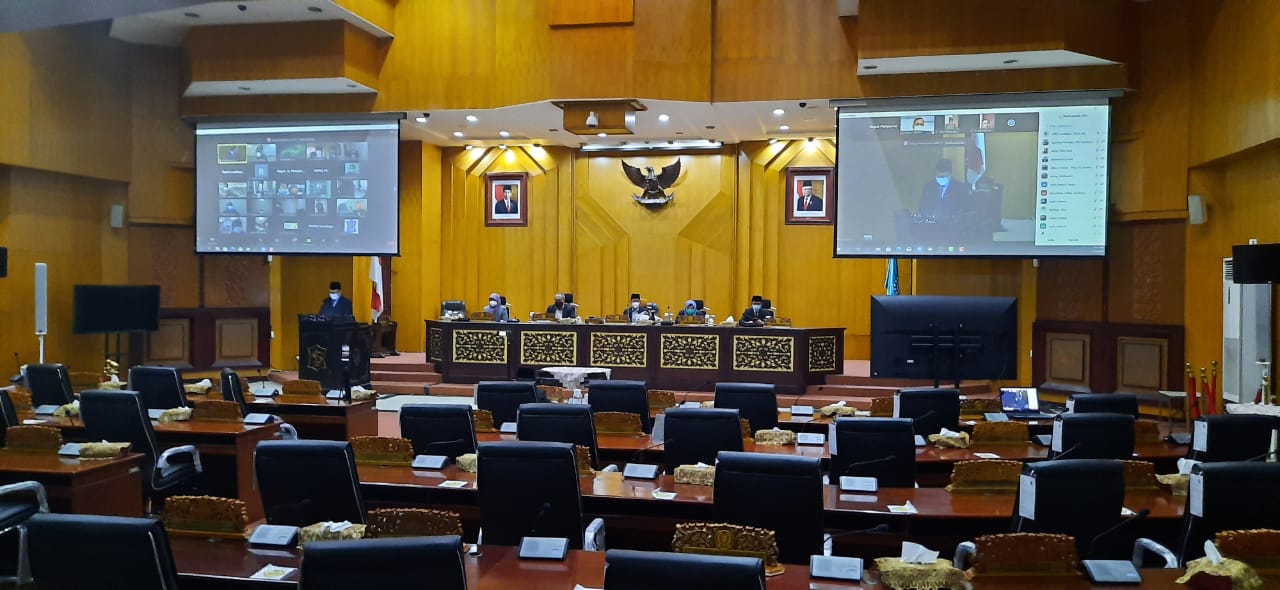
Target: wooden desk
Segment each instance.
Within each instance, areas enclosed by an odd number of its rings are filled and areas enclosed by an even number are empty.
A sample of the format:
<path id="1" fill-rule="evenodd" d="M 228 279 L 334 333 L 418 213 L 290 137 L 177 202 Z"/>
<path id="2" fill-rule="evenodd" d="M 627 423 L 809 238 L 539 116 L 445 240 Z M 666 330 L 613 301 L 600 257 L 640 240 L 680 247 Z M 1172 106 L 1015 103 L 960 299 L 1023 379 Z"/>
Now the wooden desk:
<path id="1" fill-rule="evenodd" d="M 262 502 L 254 484 L 253 458 L 257 442 L 275 439 L 279 429 L 278 424 L 246 425 L 236 422 L 186 421 L 182 422 L 153 423 L 158 445 L 163 449 L 186 445 L 194 445 L 201 455 L 204 472 L 199 481 L 202 493 L 245 500 L 250 520 L 263 518 Z M 61 427 L 65 440 L 85 442 L 84 425 L 81 418 L 43 417 L 46 422 Z"/>
<path id="2" fill-rule="evenodd" d="M 15 451 L 0 449 L 0 485 L 26 481 L 36 481 L 45 486 L 51 511 L 60 512 L 138 517 L 143 514 L 142 476 L 139 469 L 143 455 L 131 454 L 120 458 L 95 460 L 62 457 L 52 452 Z"/>
<path id="3" fill-rule="evenodd" d="M 264 413 L 277 415 L 297 429 L 300 439 L 347 440 L 354 436 L 376 436 L 378 432 L 378 420 L 375 399 L 356 401 L 328 400 L 322 395 L 281 395 L 273 397 L 254 397 L 247 400 L 251 412 Z M 210 395 L 208 399 L 221 399 L 221 395 Z"/>

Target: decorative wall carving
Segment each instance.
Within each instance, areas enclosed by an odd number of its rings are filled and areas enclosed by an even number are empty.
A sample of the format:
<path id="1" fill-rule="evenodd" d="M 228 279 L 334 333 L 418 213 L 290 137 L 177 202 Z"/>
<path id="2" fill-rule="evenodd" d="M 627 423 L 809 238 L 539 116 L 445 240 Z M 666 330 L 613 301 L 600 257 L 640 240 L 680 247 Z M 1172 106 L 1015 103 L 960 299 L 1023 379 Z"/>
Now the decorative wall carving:
<path id="1" fill-rule="evenodd" d="M 520 365 L 568 366 L 577 366 L 577 334 L 573 332 L 557 331 L 521 331 L 520 336 Z"/>
<path id="2" fill-rule="evenodd" d="M 443 330 L 438 328 L 431 328 L 428 333 L 428 355 L 431 361 L 444 361 L 443 350 Z"/>
<path id="3" fill-rule="evenodd" d="M 837 340 L 835 336 L 813 336 L 808 339 L 808 371 L 835 371 L 842 366 L 842 359 L 837 359 Z"/>
<path id="4" fill-rule="evenodd" d="M 453 335 L 453 355 L 456 362 L 490 364 L 505 364 L 507 360 L 507 340 L 496 331 L 490 330 L 454 330 Z"/>
<path id="5" fill-rule="evenodd" d="M 660 364 L 662 368 L 705 369 L 715 370 L 719 368 L 719 335 L 673 334 L 660 334 Z"/>
<path id="6" fill-rule="evenodd" d="M 647 367 L 647 361 L 646 335 L 642 333 L 626 333 L 592 332 L 590 339 L 590 365 L 600 367 Z"/>
<path id="7" fill-rule="evenodd" d="M 733 335 L 733 370 L 770 371 L 783 371 L 788 372 L 793 369 L 795 353 L 794 346 L 795 338 L 784 336 Z"/>

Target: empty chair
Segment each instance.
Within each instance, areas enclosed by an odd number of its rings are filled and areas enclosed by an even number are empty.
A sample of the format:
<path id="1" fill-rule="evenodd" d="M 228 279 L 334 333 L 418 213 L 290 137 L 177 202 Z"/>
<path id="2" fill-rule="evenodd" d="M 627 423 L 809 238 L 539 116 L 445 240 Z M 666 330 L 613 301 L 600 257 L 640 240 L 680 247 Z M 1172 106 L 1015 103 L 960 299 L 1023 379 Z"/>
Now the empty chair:
<path id="1" fill-rule="evenodd" d="M 304 546 L 298 590 L 348 590 L 354 588 L 416 588 L 425 585 L 443 590 L 466 590 L 466 576 L 462 559 L 462 538 L 455 535 L 448 536 L 383 538 L 313 542 Z"/>
<path id="2" fill-rule="evenodd" d="M 710 588 L 721 590 L 765 590 L 764 564 L 761 558 L 626 550 L 608 550 L 605 557 L 605 567 L 604 590 L 651 590 L 657 588 L 665 590 L 704 590 Z"/>
<path id="3" fill-rule="evenodd" d="M 170 448 L 161 452 L 156 440 L 152 423 L 148 416 L 139 392 L 127 390 L 110 391 L 102 390 L 89 390 L 81 394 L 81 417 L 84 422 L 86 439 L 97 441 L 128 442 L 132 444 L 132 452 L 144 454 L 142 469 L 145 494 L 153 501 L 178 491 L 182 487 L 193 482 L 202 471 L 199 452 L 191 444 Z"/>
<path id="4" fill-rule="evenodd" d="M 222 368 L 220 375 L 220 383 L 223 399 L 237 403 L 240 408 L 242 416 L 248 416 L 250 413 L 239 376 L 235 371 L 229 368 Z"/>
<path id="5" fill-rule="evenodd" d="M 1280 529 L 1280 508 L 1272 495 L 1280 488 L 1280 463 L 1242 462 L 1204 463 L 1193 468 L 1192 477 L 1198 477 L 1201 490 L 1199 512 L 1195 510 L 1189 495 L 1176 554 L 1180 565 L 1184 566 L 1187 561 L 1204 556 L 1204 541 L 1213 538 L 1219 531 L 1253 529 Z"/>
<path id="6" fill-rule="evenodd" d="M 1136 420 L 1139 416 L 1139 406 L 1137 396 L 1133 394 L 1109 393 L 1111 394 L 1074 394 L 1069 397 L 1068 404 L 1071 413 L 1095 413 L 1100 412 L 1126 414 L 1133 416 Z"/>
<path id="7" fill-rule="evenodd" d="M 1074 459 L 1132 459 L 1135 442 L 1134 419 L 1130 414 L 1100 413 L 1068 414 L 1059 415 L 1056 420 L 1060 421 L 1061 437 L 1060 443 L 1051 448 L 1048 458 L 1055 459 L 1060 455 Z"/>
<path id="8" fill-rule="evenodd" d="M 903 418 L 837 418 L 835 424 L 835 442 L 830 446 L 833 450 L 830 461 L 831 483 L 836 484 L 840 476 L 876 477 L 880 487 L 915 487 L 915 454 L 913 421 Z"/>
<path id="9" fill-rule="evenodd" d="M 665 411 L 664 426 L 664 465 L 667 473 L 673 473 L 676 466 L 701 463 L 713 465 L 720 451 L 743 451 L 743 441 L 738 410 L 711 408 L 672 408 Z"/>
<path id="10" fill-rule="evenodd" d="M 53 514 L 39 514 L 28 520 L 31 572 L 36 586 L 42 590 L 120 589 L 139 590 L 174 590 L 178 588 L 176 570 L 167 535 L 161 521 L 153 519 L 92 515 Z"/>
<path id="11" fill-rule="evenodd" d="M 145 407 L 149 409 L 166 409 L 178 407 L 183 407 L 187 405 L 180 372 L 175 368 L 169 367 L 147 366 L 136 366 L 129 369 L 128 384 L 130 389 L 141 393 Z"/>
<path id="12" fill-rule="evenodd" d="M 1033 480 L 1031 487 L 1020 486 L 1015 505 L 1013 532 L 1033 532 L 1073 535 L 1081 559 L 1129 558 L 1135 535 L 1121 530 L 1094 541 L 1095 537 L 1120 522 L 1125 493 L 1123 462 L 1118 461 L 1087 459 L 1066 459 L 1026 464 L 1023 472 Z M 1029 490 L 1035 495 L 1031 500 L 1022 498 Z"/>
<path id="13" fill-rule="evenodd" d="M 925 436 L 938 433 L 944 428 L 952 430 L 958 429 L 960 410 L 959 390 L 944 388 L 912 388 L 899 390 L 896 394 L 894 417 L 913 419 L 915 434 Z"/>
<path id="14" fill-rule="evenodd" d="M 297 440 L 261 441 L 255 451 L 255 472 L 266 519 L 269 524 L 304 526 L 325 521 L 365 523 L 366 515 L 355 465 L 354 454 L 349 443 L 344 441 Z"/>
<path id="15" fill-rule="evenodd" d="M 54 405 L 59 406 L 71 403 L 75 399 L 68 372 L 65 366 L 58 364 L 31 364 L 26 367 L 26 384 L 31 393 L 33 407 L 38 407 L 44 405 Z"/>
<path id="16" fill-rule="evenodd" d="M 571 444 L 550 442 L 501 441 L 480 444 L 478 450 L 477 490 L 483 540 L 485 544 L 516 546 L 524 536 L 568 538 L 570 549 L 602 550 L 595 538 L 603 531 L 603 521 L 595 519 L 584 535 L 579 476 Z"/>
<path id="17" fill-rule="evenodd" d="M 0 447 L 5 446 L 5 432 L 8 427 L 21 425 L 21 421 L 13 404 L 8 391 L 4 390 L 0 390 L 0 418 L 3 422 L 0 426 Z"/>
<path id="18" fill-rule="evenodd" d="M 1189 454 L 1191 458 L 1206 462 L 1229 461 L 1241 461 L 1257 458 L 1270 450 L 1272 435 L 1278 424 L 1277 419 L 1270 416 L 1247 414 L 1226 414 L 1201 417 L 1193 427 L 1193 440 Z"/>
<path id="19" fill-rule="evenodd" d="M 824 535 L 823 528 L 824 497 L 820 458 L 736 452 L 721 452 L 715 473 L 713 514 L 716 521 L 764 528 L 774 531 L 779 550 L 779 561 L 787 563 L 808 563 L 810 556 L 823 554 Z"/>
<path id="20" fill-rule="evenodd" d="M 599 468 L 598 455 L 598 448 L 591 408 L 585 405 L 576 405 L 544 403 L 520 405 L 517 418 L 517 439 L 523 441 L 561 442 L 588 447 L 592 468 Z"/>
<path id="21" fill-rule="evenodd" d="M 476 403 L 478 408 L 492 413 L 495 426 L 500 426 L 505 423 L 516 421 L 518 406 L 527 403 L 534 403 L 538 401 L 534 382 L 508 381 L 480 381 L 476 388 Z"/>
<path id="22" fill-rule="evenodd" d="M 43 485 L 34 481 L 24 481 L 0 486 L 0 535 L 16 531 L 18 550 L 14 577 L 5 581 L 15 582 L 19 585 L 30 583 L 31 578 L 29 571 L 28 548 L 26 523 L 29 518 L 39 513 L 48 513 L 47 495 Z"/>
<path id="23" fill-rule="evenodd" d="M 714 403 L 715 408 L 739 409 L 740 417 L 747 419 L 753 433 L 759 430 L 775 428 L 778 424 L 777 414 L 778 410 L 774 384 L 724 382 L 715 384 Z"/>
<path id="24" fill-rule="evenodd" d="M 594 412 L 619 412 L 637 414 L 640 419 L 642 430 L 646 433 L 652 432 L 652 421 L 650 415 L 647 394 L 647 384 L 643 381 L 619 380 L 604 380 L 591 383 L 589 393 L 590 408 Z"/>
<path id="25" fill-rule="evenodd" d="M 460 455 L 475 452 L 476 445 L 472 409 L 467 405 L 405 404 L 400 411 L 401 436 L 411 441 L 415 455 L 442 455 L 454 460 Z"/>
<path id="26" fill-rule="evenodd" d="M 467 310 L 465 302 L 460 300 L 446 300 L 441 303 L 441 316 L 447 315 L 447 313 L 452 312 L 457 314 L 461 317 L 465 317 L 467 314 Z"/>

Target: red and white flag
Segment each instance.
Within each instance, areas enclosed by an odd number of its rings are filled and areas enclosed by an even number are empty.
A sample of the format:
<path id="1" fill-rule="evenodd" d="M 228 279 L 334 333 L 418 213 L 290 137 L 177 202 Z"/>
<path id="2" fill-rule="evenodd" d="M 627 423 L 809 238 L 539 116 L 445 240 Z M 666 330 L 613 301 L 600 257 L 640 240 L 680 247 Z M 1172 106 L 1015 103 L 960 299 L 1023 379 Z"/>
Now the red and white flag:
<path id="1" fill-rule="evenodd" d="M 376 322 L 383 310 L 383 293 L 382 266 L 381 257 L 373 256 L 371 260 L 369 277 L 372 282 L 372 294 L 371 298 L 372 320 Z"/>

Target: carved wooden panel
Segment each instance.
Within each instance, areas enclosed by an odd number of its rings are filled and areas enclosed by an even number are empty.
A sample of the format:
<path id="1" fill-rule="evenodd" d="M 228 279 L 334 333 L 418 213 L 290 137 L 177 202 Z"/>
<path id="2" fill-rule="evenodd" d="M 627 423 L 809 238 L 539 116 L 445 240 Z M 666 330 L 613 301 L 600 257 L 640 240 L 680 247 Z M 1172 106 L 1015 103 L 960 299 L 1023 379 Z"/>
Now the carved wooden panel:
<path id="1" fill-rule="evenodd" d="M 1167 388 L 1168 348 L 1169 343 L 1166 339 L 1149 338 L 1119 337 L 1117 341 L 1117 390 L 1129 392 L 1154 392 Z"/>
<path id="2" fill-rule="evenodd" d="M 143 363 L 187 368 L 191 367 L 191 320 L 187 318 L 161 318 L 158 323 L 158 330 L 147 335 Z"/>
<path id="3" fill-rule="evenodd" d="M 217 367 L 224 366 L 242 366 L 258 364 L 259 323 L 257 318 L 219 318 L 214 321 L 214 332 L 215 336 L 213 365 Z"/>
<path id="4" fill-rule="evenodd" d="M 1060 385 L 1081 387 L 1084 391 L 1089 391 L 1089 357 L 1091 338 L 1088 334 L 1050 333 L 1046 335 L 1046 349 L 1048 357 L 1048 366 L 1047 381 Z"/>
<path id="5" fill-rule="evenodd" d="M 204 261 L 204 301 L 206 307 L 269 307 L 269 270 L 264 258 L 255 256 L 205 256 Z"/>
<path id="6" fill-rule="evenodd" d="M 194 242 L 194 233 L 191 227 L 139 226 L 130 229 L 130 242 L 138 245 L 129 249 L 130 281 L 139 284 L 156 284 L 161 286 L 161 309 L 194 308 L 199 305 L 199 260 L 191 246 Z"/>

